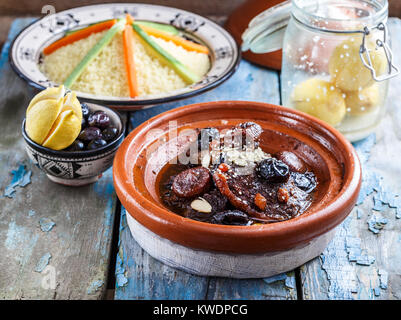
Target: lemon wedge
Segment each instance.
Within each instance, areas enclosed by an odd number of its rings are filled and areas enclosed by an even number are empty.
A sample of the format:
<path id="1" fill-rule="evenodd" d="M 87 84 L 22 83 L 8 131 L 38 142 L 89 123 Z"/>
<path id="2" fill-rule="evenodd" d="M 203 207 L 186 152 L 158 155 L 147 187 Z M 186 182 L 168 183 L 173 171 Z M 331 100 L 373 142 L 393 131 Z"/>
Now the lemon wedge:
<path id="1" fill-rule="evenodd" d="M 79 134 L 81 126 L 81 123 L 77 117 L 72 110 L 67 110 L 62 112 L 61 112 L 53 125 L 52 129 L 42 145 L 45 147 L 55 150 L 61 150 L 71 145 L 75 140 Z"/>
<path id="2" fill-rule="evenodd" d="M 343 42 L 334 49 L 329 61 L 329 70 L 332 80 L 339 89 L 343 91 L 358 91 L 373 84 L 374 80 L 370 71 L 362 62 L 359 51 L 362 39 L 359 37 L 353 37 Z M 387 62 L 384 52 L 381 50 L 376 50 L 375 45 L 372 41 L 367 41 L 366 45 L 370 53 L 371 62 L 377 76 L 384 74 L 386 70 Z M 368 61 L 366 53 L 364 53 L 365 60 Z"/>
<path id="3" fill-rule="evenodd" d="M 326 81 L 314 78 L 311 78 L 297 85 L 294 89 L 291 96 L 292 103 L 295 108 L 318 118 L 332 125 L 340 123 L 345 116 L 346 112 L 346 106 L 342 92 L 331 83 Z"/>
<path id="4" fill-rule="evenodd" d="M 345 101 L 350 114 L 353 115 L 362 115 L 371 112 L 376 109 L 380 102 L 380 92 L 378 83 L 373 85 L 362 90 L 361 91 L 349 92 L 346 95 Z"/>
<path id="5" fill-rule="evenodd" d="M 41 92 L 34 97 L 27 108 L 26 117 L 25 129 L 29 137 L 35 142 L 45 147 L 55 150 L 61 150 L 66 148 L 72 144 L 78 136 L 81 130 L 82 114 L 82 110 L 75 93 L 71 92 L 64 96 L 65 90 L 63 86 L 56 88 L 49 88 Z"/>
<path id="6" fill-rule="evenodd" d="M 68 92 L 64 98 L 64 104 L 62 110 L 63 111 L 68 110 L 72 110 L 77 117 L 78 117 L 81 122 L 82 120 L 82 112 L 81 105 L 77 97 L 75 92 Z"/>
<path id="7" fill-rule="evenodd" d="M 65 89 L 64 85 L 60 85 L 62 86 L 48 88 L 40 92 L 36 95 L 34 97 L 31 101 L 27 109 L 27 113 L 29 111 L 31 107 L 40 101 L 45 100 L 51 99 L 52 100 L 58 100 L 64 97 L 65 93 Z"/>

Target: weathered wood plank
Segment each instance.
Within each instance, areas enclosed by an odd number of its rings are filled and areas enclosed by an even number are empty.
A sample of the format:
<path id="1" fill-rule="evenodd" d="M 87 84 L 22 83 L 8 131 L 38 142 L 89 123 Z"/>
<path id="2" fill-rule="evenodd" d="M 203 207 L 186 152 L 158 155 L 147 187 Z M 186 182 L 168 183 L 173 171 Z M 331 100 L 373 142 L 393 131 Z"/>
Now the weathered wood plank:
<path id="1" fill-rule="evenodd" d="M 401 234 L 401 171 L 398 160 L 401 156 L 401 110 L 399 106 L 400 82 L 397 78 L 391 80 L 388 103 L 388 111 L 376 134 L 354 144 L 362 162 L 363 176 L 363 185 L 358 205 L 338 230 L 335 238 L 320 258 L 314 260 L 301 268 L 301 275 L 303 287 L 303 295 L 305 299 L 401 299 L 401 252 L 400 248 Z M 401 66 L 401 57 L 399 53 L 401 49 L 401 19 L 390 19 L 389 24 L 390 33 L 394 37 L 392 42 L 396 65 Z"/>
<path id="2" fill-rule="evenodd" d="M 165 299 L 296 299 L 295 277 L 293 272 L 269 279 L 247 280 L 241 280 L 221 278 L 212 278 L 192 276 L 186 273 L 166 266 L 155 260 L 142 250 L 132 237 L 126 222 L 124 208 L 121 223 L 119 251 L 116 270 L 117 283 L 115 295 L 115 299 L 152 299 L 156 298 Z M 136 112 L 131 115 L 131 124 L 133 128 L 153 116 L 176 107 L 198 102 L 222 100 L 248 100 L 261 101 L 279 104 L 279 78 L 277 73 L 259 68 L 243 60 L 238 71 L 225 83 L 219 87 L 202 95 L 174 103 L 167 104 Z"/>
<path id="3" fill-rule="evenodd" d="M 113 187 L 111 170 L 107 171 L 99 182 L 90 186 L 78 188 L 65 187 L 52 183 L 38 168 L 34 167 L 25 152 L 23 139 L 21 133 L 21 125 L 27 105 L 33 94 L 33 90 L 12 71 L 9 65 L 7 52 L 9 41 L 5 45 L 0 62 L 0 125 L 2 132 L 0 139 L 0 268 L 0 299 L 97 299 L 102 297 L 106 289 L 116 198 Z M 12 24 L 9 40 L 15 36 L 32 19 L 18 19 Z M 55 287 L 52 286 L 53 275 Z"/>

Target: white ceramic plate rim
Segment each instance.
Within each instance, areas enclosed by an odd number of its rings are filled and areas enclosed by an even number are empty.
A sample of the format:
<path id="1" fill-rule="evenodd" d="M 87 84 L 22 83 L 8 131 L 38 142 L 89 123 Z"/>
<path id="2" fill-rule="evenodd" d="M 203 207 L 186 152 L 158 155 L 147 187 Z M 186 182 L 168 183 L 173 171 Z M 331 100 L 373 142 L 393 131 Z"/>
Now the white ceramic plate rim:
<path id="1" fill-rule="evenodd" d="M 203 92 L 213 88 L 225 81 L 235 72 L 240 60 L 240 52 L 236 43 L 230 34 L 220 26 L 208 19 L 193 13 L 183 10 L 164 6 L 136 3 L 116 3 L 114 4 L 102 4 L 79 7 L 48 15 L 30 25 L 20 32 L 13 42 L 10 51 L 10 62 L 16 73 L 34 87 L 41 89 L 57 85 L 46 77 L 39 69 L 39 61 L 43 48 L 64 35 L 66 30 L 82 27 L 103 20 L 123 17 L 126 12 L 130 13 L 136 20 L 146 20 L 171 24 L 198 38 L 208 46 L 211 52 L 211 68 L 201 81 L 184 88 L 163 95 L 139 97 L 140 98 L 101 96 L 81 92 L 77 92 L 78 97 L 86 101 L 97 103 L 103 103 L 115 105 L 136 105 L 147 106 L 186 98 Z"/>

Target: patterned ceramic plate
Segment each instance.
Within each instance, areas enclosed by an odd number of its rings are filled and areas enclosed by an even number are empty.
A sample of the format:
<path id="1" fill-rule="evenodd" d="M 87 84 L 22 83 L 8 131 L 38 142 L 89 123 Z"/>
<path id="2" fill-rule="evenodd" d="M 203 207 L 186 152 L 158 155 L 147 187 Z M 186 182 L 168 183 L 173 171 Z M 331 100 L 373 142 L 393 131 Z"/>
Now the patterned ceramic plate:
<path id="1" fill-rule="evenodd" d="M 16 73 L 34 87 L 41 89 L 56 85 L 39 70 L 39 63 L 43 48 L 62 37 L 67 30 L 80 28 L 107 19 L 124 17 L 125 13 L 130 13 L 136 20 L 148 20 L 172 25 L 181 30 L 188 36 L 199 40 L 208 46 L 210 50 L 211 68 L 202 80 L 187 87 L 157 96 L 153 96 L 149 98 L 138 98 L 102 96 L 79 92 L 77 97 L 90 102 L 112 105 L 120 109 L 136 109 L 186 98 L 203 92 L 217 86 L 226 80 L 235 72 L 240 60 L 240 52 L 232 36 L 220 26 L 210 20 L 198 15 L 179 9 L 162 6 L 132 3 L 134 4 L 106 4 L 87 6 L 72 9 L 46 16 L 27 27 L 15 38 L 10 50 L 10 62 Z"/>

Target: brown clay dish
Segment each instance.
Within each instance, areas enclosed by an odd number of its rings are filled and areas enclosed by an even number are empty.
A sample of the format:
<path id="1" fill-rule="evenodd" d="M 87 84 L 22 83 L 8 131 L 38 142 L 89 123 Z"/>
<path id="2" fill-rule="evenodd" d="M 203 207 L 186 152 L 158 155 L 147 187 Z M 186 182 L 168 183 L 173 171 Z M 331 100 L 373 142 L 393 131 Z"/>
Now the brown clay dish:
<path id="1" fill-rule="evenodd" d="M 231 34 L 239 46 L 242 44 L 242 40 L 241 36 L 248 26 L 249 22 L 257 15 L 263 11 L 285 1 L 283 0 L 248 0 L 233 11 L 226 22 L 225 27 Z M 247 60 L 256 64 L 277 70 L 281 70 L 282 58 L 282 50 L 278 50 L 270 53 L 258 54 L 252 52 L 249 50 L 242 53 L 242 57 Z"/>
<path id="2" fill-rule="evenodd" d="M 156 116 L 135 129 L 124 141 L 116 155 L 113 168 L 114 182 L 117 194 L 129 214 L 143 226 L 159 236 L 190 248 L 230 253 L 261 253 L 283 251 L 306 245 L 315 238 L 328 232 L 341 223 L 354 207 L 360 189 L 361 179 L 361 167 L 354 148 L 338 131 L 321 121 L 304 113 L 287 108 L 264 103 L 237 101 L 222 101 L 196 104 L 175 109 Z M 291 151 L 301 158 L 315 173 L 318 183 L 313 202 L 307 211 L 293 219 L 271 224 L 244 226 L 215 225 L 182 217 L 170 211 L 162 204 L 158 192 L 158 180 L 159 172 L 170 159 L 178 154 L 179 150 L 188 142 L 179 137 L 185 128 L 229 127 L 245 121 L 255 121 L 264 129 L 259 145 L 265 152 L 274 153 L 281 151 Z M 169 121 L 176 121 L 178 136 L 169 135 Z M 170 145 L 177 145 L 177 154 L 168 154 L 163 152 Z"/>

